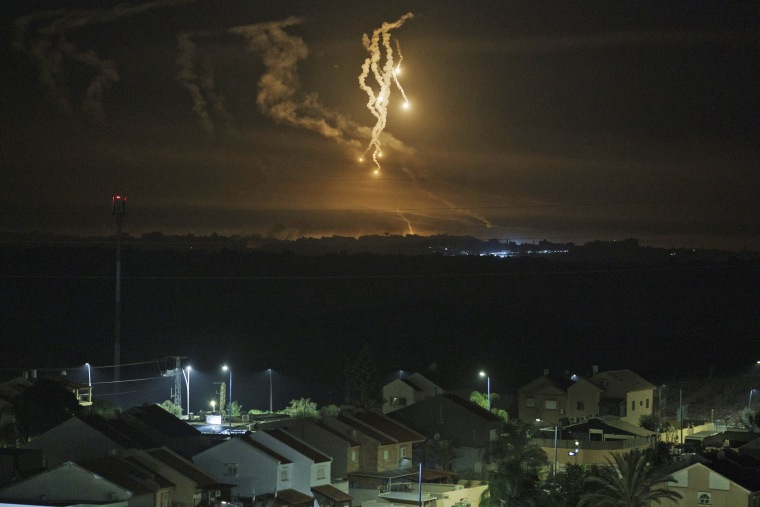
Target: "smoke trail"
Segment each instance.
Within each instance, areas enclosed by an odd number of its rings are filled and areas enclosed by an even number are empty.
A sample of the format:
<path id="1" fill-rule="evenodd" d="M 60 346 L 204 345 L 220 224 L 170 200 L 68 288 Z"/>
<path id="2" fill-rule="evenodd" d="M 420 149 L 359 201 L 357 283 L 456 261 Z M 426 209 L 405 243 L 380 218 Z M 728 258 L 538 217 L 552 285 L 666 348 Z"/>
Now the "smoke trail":
<path id="1" fill-rule="evenodd" d="M 362 39 L 363 46 L 369 53 L 361 67 L 361 72 L 358 78 L 360 87 L 368 96 L 367 106 L 371 113 L 377 120 L 372 130 L 372 138 L 364 154 L 372 150 L 372 158 L 376 166 L 375 173 L 379 173 L 380 167 L 378 157 L 382 156 L 382 145 L 380 137 L 387 123 L 387 111 L 390 95 L 392 79 L 396 82 L 406 101 L 406 96 L 397 79 L 398 69 L 394 68 L 393 50 L 390 42 L 391 38 L 390 30 L 402 27 L 405 21 L 411 18 L 413 14 L 409 12 L 393 23 L 384 22 L 380 28 L 374 30 L 371 37 L 364 33 Z M 366 81 L 371 71 L 379 87 L 377 94 Z M 385 60 L 383 61 L 383 48 L 385 52 Z"/>
<path id="2" fill-rule="evenodd" d="M 237 135 L 234 120 L 227 110 L 224 98 L 215 92 L 213 68 L 207 62 L 202 77 L 196 72 L 197 46 L 193 39 L 195 37 L 208 37 L 210 32 L 204 31 L 197 32 L 182 32 L 177 36 L 179 53 L 176 59 L 176 64 L 178 71 L 175 79 L 190 93 L 193 104 L 193 111 L 197 115 L 200 126 L 210 135 L 215 135 L 215 125 L 211 113 L 222 120 L 227 131 Z M 209 101 L 211 105 L 211 112 L 209 112 Z"/>
<path id="3" fill-rule="evenodd" d="M 493 226 L 489 220 L 482 216 L 470 210 L 462 209 L 446 199 L 422 188 L 413 172 L 405 166 L 402 170 L 411 180 L 414 187 L 427 196 L 442 203 L 453 210 L 457 211 L 463 215 L 468 216 L 480 222 L 488 228 L 492 228 Z"/>
<path id="4" fill-rule="evenodd" d="M 105 118 L 102 102 L 105 89 L 111 84 L 120 80 L 115 62 L 100 57 L 94 50 L 79 50 L 76 45 L 68 41 L 67 34 L 82 28 L 114 21 L 118 19 L 137 15 L 159 8 L 189 3 L 195 0 L 158 0 L 135 6 L 120 4 L 111 9 L 89 10 L 72 10 L 62 9 L 46 11 L 39 11 L 14 19 L 14 47 L 23 52 L 36 61 L 39 67 L 40 80 L 47 88 L 50 95 L 65 113 L 72 113 L 72 108 L 67 89 L 67 84 L 62 72 L 62 64 L 65 57 L 94 68 L 96 74 L 88 86 L 80 109 L 96 123 L 104 122 Z M 30 27 L 33 23 L 53 19 L 49 23 L 39 28 L 33 36 L 29 37 Z"/>
<path id="5" fill-rule="evenodd" d="M 406 223 L 410 234 L 414 235 L 414 231 L 411 223 L 409 219 L 403 214 L 399 211 L 396 211 L 397 215 Z"/>

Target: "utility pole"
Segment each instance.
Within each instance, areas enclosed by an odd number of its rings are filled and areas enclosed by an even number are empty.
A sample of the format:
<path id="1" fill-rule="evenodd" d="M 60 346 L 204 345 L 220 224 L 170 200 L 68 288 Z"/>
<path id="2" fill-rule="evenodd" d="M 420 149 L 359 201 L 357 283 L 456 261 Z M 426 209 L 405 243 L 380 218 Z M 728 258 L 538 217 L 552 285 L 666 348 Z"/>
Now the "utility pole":
<path id="1" fill-rule="evenodd" d="M 126 197 L 118 195 L 112 196 L 112 214 L 115 218 L 117 235 L 116 277 L 115 288 L 115 325 L 114 348 L 114 381 L 118 382 L 120 379 L 120 370 L 121 322 L 121 244 L 122 226 L 126 210 Z"/>

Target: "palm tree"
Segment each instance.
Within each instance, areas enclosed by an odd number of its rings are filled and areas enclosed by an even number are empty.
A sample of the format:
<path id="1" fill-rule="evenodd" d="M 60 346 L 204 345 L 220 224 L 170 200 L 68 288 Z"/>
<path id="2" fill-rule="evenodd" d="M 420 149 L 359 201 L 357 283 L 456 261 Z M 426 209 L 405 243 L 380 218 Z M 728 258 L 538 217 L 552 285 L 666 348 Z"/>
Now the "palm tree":
<path id="1" fill-rule="evenodd" d="M 647 507 L 653 502 L 659 504 L 661 500 L 668 500 L 675 501 L 682 498 L 680 493 L 670 490 L 652 487 L 657 483 L 666 482 L 675 482 L 671 476 L 665 476 L 657 471 L 649 459 L 648 453 L 639 449 L 632 449 L 629 453 L 613 453 L 613 460 L 607 459 L 607 464 L 600 468 L 599 475 L 590 477 L 586 479 L 587 484 L 596 488 L 594 492 L 584 494 L 578 503 L 579 507 L 591 506 L 598 507 Z"/>
<path id="2" fill-rule="evenodd" d="M 494 452 L 497 469 L 489 474 L 488 481 L 488 487 L 481 496 L 480 507 L 507 507 L 536 505 L 539 494 L 538 486 L 540 481 L 539 471 L 549 462 L 545 452 L 532 441 L 531 431 L 532 427 L 518 420 L 504 424 L 505 434 L 498 442 Z"/>

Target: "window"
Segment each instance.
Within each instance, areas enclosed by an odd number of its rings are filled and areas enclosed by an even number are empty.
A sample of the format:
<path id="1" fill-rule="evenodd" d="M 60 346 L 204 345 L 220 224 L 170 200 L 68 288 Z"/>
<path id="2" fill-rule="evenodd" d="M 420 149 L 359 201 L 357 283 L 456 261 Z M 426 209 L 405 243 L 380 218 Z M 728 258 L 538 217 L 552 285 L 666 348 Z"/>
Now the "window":
<path id="1" fill-rule="evenodd" d="M 289 481 L 289 473 L 287 468 L 282 468 L 280 474 L 280 480 L 283 482 Z"/>
<path id="2" fill-rule="evenodd" d="M 711 493 L 707 492 L 698 492 L 698 504 L 701 505 L 710 505 L 712 504 L 711 499 Z"/>
<path id="3" fill-rule="evenodd" d="M 645 408 L 649 409 L 650 405 L 650 401 L 648 397 L 646 400 L 646 404 Z"/>
<path id="4" fill-rule="evenodd" d="M 635 411 L 635 400 L 631 402 L 631 411 Z"/>
<path id="5" fill-rule="evenodd" d="M 383 459 L 386 461 L 388 461 L 389 457 L 389 452 L 387 449 L 383 451 Z"/>
<path id="6" fill-rule="evenodd" d="M 401 458 L 405 458 L 407 455 L 407 450 L 406 446 L 402 446 L 401 448 L 400 446 L 400 454 Z"/>
<path id="7" fill-rule="evenodd" d="M 393 397 L 391 400 L 391 405 L 394 406 L 406 406 L 407 403 L 406 398 L 397 397 Z"/>
<path id="8" fill-rule="evenodd" d="M 351 460 L 352 462 L 356 462 L 357 460 L 357 454 L 356 450 L 351 450 Z"/>
<path id="9" fill-rule="evenodd" d="M 576 404 L 576 410 L 579 411 L 583 411 L 585 410 L 585 406 L 584 401 L 577 401 Z"/>
<path id="10" fill-rule="evenodd" d="M 237 469 L 237 463 L 227 463 L 226 462 L 225 467 L 224 475 L 228 477 L 237 477 L 238 470 Z"/>
<path id="11" fill-rule="evenodd" d="M 317 469 L 317 479 L 325 479 L 326 477 L 326 468 L 324 465 L 320 465 Z"/>
<path id="12" fill-rule="evenodd" d="M 535 407 L 535 397 L 532 396 L 528 396 L 526 399 L 526 406 L 529 407 Z"/>
<path id="13" fill-rule="evenodd" d="M 550 410 L 556 410 L 557 408 L 557 401 L 555 400 L 546 400 L 545 403 L 545 409 Z"/>

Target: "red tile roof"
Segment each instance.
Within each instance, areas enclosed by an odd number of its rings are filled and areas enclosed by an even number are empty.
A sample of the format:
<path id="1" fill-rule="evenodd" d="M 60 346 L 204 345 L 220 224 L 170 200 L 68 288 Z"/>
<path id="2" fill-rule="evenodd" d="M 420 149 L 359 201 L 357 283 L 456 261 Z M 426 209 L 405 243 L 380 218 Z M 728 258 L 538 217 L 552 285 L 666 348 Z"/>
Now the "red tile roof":
<path id="1" fill-rule="evenodd" d="M 287 445 L 301 454 L 311 459 L 316 463 L 323 463 L 332 461 L 330 457 L 309 446 L 309 445 L 286 432 L 280 429 L 273 429 L 269 430 L 263 430 L 268 434 Z"/>

